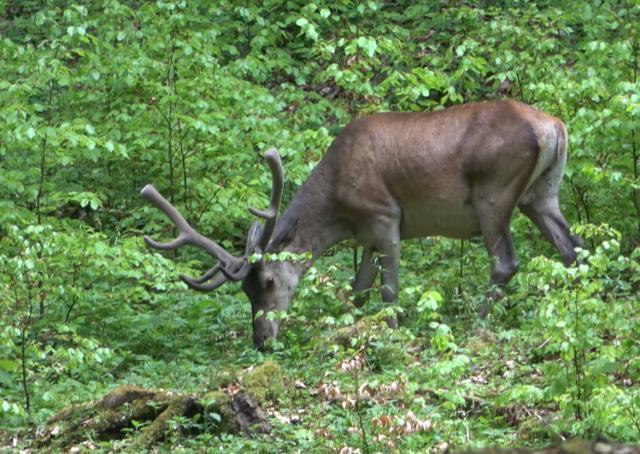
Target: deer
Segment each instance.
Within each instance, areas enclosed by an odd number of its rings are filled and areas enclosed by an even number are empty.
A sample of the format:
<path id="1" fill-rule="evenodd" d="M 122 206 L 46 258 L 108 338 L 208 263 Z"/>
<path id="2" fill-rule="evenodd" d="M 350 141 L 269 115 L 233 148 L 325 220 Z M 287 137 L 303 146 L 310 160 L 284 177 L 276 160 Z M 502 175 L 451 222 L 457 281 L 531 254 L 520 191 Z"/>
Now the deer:
<path id="1" fill-rule="evenodd" d="M 175 250 L 186 245 L 200 247 L 218 261 L 199 278 L 179 276 L 190 288 L 200 291 L 212 291 L 229 281 L 239 281 L 251 304 L 254 345 L 260 349 L 278 334 L 280 320 L 267 316 L 270 311 L 287 311 L 300 278 L 328 248 L 344 240 L 353 239 L 363 247 L 361 258 L 352 286 L 358 307 L 363 304 L 379 272 L 381 300 L 391 305 L 397 302 L 401 240 L 434 236 L 463 239 L 481 235 L 491 261 L 490 288 L 502 290 L 518 270 L 518 264 L 510 231 L 510 222 L 516 207 L 533 222 L 558 252 L 567 267 L 575 262 L 582 239 L 571 234 L 570 227 L 560 209 L 559 193 L 567 157 L 567 130 L 561 120 L 531 106 L 510 99 L 457 105 L 431 112 L 375 113 L 352 121 L 339 133 L 282 214 L 278 217 L 284 183 L 282 162 L 276 149 L 270 149 L 263 155 L 272 175 L 272 189 L 268 210 L 248 209 L 252 214 L 265 222 L 254 221 L 249 230 L 243 255 L 232 255 L 215 242 L 194 230 L 176 209 L 150 184 L 142 189 L 141 196 L 166 214 L 178 229 L 178 237 L 166 244 L 144 237 L 150 249 Z M 302 260 L 251 260 L 256 257 L 284 252 L 308 255 Z M 392 328 L 398 323 L 392 316 L 387 321 Z"/>

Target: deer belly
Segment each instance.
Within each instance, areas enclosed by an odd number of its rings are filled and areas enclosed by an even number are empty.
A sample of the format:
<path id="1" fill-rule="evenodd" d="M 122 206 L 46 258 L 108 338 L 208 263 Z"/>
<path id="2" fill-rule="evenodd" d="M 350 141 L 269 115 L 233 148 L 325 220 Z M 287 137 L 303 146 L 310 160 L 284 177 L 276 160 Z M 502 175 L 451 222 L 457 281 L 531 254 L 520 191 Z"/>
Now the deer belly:
<path id="1" fill-rule="evenodd" d="M 480 233 L 480 227 L 476 212 L 472 205 L 463 201 L 449 201 L 449 203 L 443 202 L 410 203 L 402 207 L 401 235 L 404 239 L 429 236 L 443 236 L 454 238 L 465 239 Z"/>

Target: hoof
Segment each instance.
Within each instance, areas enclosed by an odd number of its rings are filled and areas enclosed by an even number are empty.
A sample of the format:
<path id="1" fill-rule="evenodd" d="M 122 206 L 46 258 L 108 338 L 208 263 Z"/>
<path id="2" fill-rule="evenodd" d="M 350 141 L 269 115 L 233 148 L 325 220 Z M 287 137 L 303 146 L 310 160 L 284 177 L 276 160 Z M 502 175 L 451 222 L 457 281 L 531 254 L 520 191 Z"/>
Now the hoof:
<path id="1" fill-rule="evenodd" d="M 359 292 L 354 295 L 353 299 L 353 303 L 355 307 L 360 308 L 364 306 L 368 301 L 369 297 L 368 293 L 363 292 Z"/>
<path id="2" fill-rule="evenodd" d="M 480 320 L 487 320 L 488 317 L 491 311 L 491 307 L 492 305 L 488 302 L 482 303 L 478 311 L 478 316 Z"/>
<path id="3" fill-rule="evenodd" d="M 486 302 L 483 304 L 489 304 L 489 305 L 494 302 L 498 301 L 503 298 L 504 294 L 504 292 L 502 288 L 497 286 L 494 286 L 486 293 L 485 298 Z"/>

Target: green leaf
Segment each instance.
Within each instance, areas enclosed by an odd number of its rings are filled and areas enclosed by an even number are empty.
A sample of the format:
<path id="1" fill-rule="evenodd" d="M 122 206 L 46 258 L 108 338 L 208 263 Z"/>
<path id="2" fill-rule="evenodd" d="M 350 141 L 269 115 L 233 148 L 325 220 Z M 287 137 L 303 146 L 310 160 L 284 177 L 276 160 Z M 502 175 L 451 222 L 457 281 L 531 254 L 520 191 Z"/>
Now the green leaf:
<path id="1" fill-rule="evenodd" d="M 2 370 L 6 372 L 11 372 L 17 370 L 20 364 L 16 361 L 7 359 L 0 359 L 0 370 Z"/>
<path id="2" fill-rule="evenodd" d="M 373 57 L 375 53 L 377 48 L 377 44 L 375 39 L 370 37 L 361 37 L 356 40 L 358 46 L 365 51 L 366 55 L 370 57 Z"/>

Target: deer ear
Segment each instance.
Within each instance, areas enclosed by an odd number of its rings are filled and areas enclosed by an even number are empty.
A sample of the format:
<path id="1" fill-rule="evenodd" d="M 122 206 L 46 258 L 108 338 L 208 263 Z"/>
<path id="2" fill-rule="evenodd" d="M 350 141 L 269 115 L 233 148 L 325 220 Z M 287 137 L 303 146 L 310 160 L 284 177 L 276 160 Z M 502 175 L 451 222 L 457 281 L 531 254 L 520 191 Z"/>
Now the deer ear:
<path id="1" fill-rule="evenodd" d="M 286 222 L 282 229 L 278 229 L 279 231 L 275 237 L 272 240 L 270 244 L 270 249 L 279 250 L 287 245 L 294 239 L 295 235 L 298 225 L 299 217 L 294 219 L 285 221 L 282 222 Z"/>

